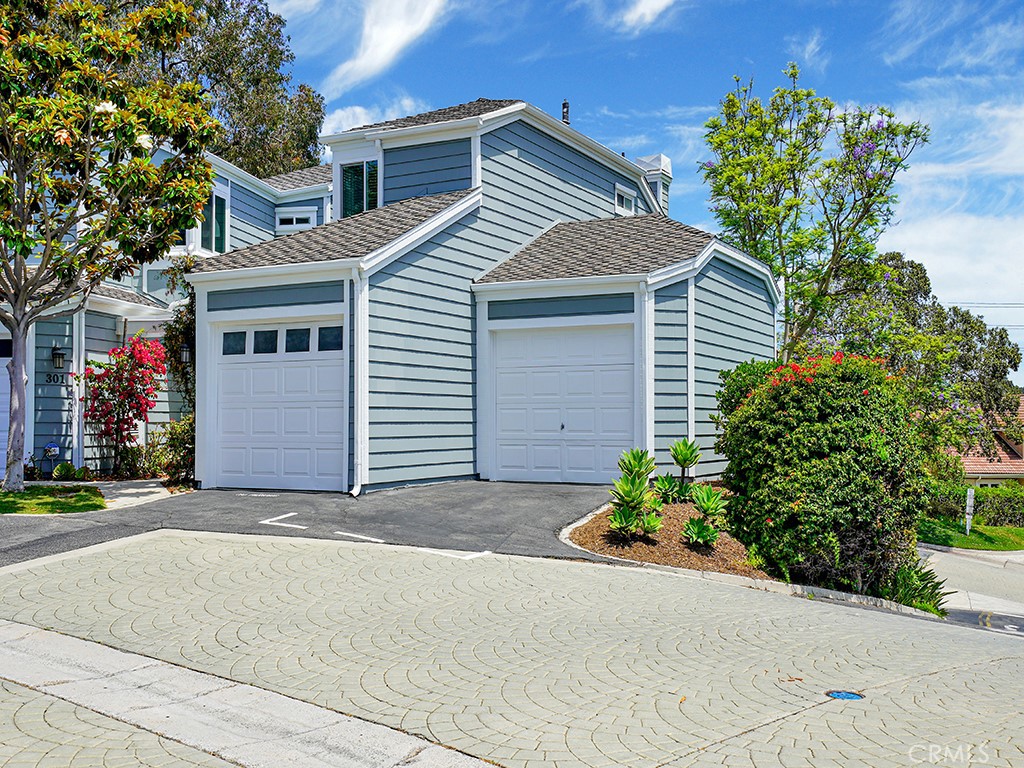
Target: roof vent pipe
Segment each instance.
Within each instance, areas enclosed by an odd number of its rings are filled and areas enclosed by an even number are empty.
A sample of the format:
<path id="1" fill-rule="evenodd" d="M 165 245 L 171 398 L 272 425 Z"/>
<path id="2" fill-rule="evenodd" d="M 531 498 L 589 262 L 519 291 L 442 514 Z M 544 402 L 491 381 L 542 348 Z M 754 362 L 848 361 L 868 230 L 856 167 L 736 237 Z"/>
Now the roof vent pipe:
<path id="1" fill-rule="evenodd" d="M 562 122 L 569 126 L 570 121 L 569 110 L 570 106 L 568 100 L 563 100 L 562 107 Z"/>

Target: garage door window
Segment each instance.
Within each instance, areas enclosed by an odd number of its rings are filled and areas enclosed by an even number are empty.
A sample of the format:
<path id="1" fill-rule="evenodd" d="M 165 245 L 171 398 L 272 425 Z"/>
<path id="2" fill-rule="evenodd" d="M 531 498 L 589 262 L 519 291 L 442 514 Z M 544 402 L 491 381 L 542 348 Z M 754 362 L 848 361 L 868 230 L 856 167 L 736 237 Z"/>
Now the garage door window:
<path id="1" fill-rule="evenodd" d="M 343 349 L 343 339 L 342 326 L 326 326 L 318 328 L 318 351 L 334 351 Z"/>
<path id="2" fill-rule="evenodd" d="M 254 332 L 254 354 L 276 354 L 278 345 L 278 330 L 263 330 Z"/>
<path id="3" fill-rule="evenodd" d="M 310 348 L 310 328 L 286 329 L 285 346 L 285 353 L 294 353 L 309 352 Z"/>
<path id="4" fill-rule="evenodd" d="M 246 346 L 246 332 L 242 331 L 238 332 L 227 332 L 223 335 L 222 350 L 222 354 L 226 356 L 231 355 L 244 355 Z"/>

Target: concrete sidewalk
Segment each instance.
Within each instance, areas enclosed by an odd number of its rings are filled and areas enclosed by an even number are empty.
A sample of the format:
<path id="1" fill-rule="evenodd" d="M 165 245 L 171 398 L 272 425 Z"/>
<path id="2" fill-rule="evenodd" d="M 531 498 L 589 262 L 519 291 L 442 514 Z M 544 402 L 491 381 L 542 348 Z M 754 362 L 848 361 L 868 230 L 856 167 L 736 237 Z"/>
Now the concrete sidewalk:
<path id="1" fill-rule="evenodd" d="M 124 765 L 126 753 L 134 752 L 141 765 L 247 766 L 262 768 L 298 765 L 308 768 L 484 768 L 485 763 L 416 737 L 275 693 L 54 632 L 0 620 L 0 688 L 4 704 L 0 706 L 0 763 L 6 766 L 52 764 L 102 766 Z"/>
<path id="2" fill-rule="evenodd" d="M 77 486 L 94 487 L 102 493 L 107 504 L 106 509 L 122 509 L 168 498 L 172 495 L 159 479 L 146 479 L 144 480 L 107 481 L 26 481 L 25 486 Z"/>
<path id="3" fill-rule="evenodd" d="M 1007 552 L 941 549 L 923 546 L 918 549 L 922 557 L 946 583 L 946 588 L 955 592 L 947 598 L 946 608 L 990 612 L 1024 617 L 1024 552 Z"/>

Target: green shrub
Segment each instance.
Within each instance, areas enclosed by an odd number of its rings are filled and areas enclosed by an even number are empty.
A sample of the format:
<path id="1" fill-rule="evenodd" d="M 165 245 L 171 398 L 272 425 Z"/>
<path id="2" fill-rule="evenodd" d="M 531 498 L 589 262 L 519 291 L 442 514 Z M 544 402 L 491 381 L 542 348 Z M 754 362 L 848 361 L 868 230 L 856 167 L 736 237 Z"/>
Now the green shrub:
<path id="1" fill-rule="evenodd" d="M 618 463 L 618 467 L 623 476 L 641 478 L 646 482 L 657 467 L 655 460 L 646 449 L 634 448 L 623 452 Z"/>
<path id="2" fill-rule="evenodd" d="M 726 378 L 727 385 L 720 397 L 722 433 L 716 447 L 730 460 L 722 478 L 733 493 L 726 514 L 731 534 L 754 551 L 770 573 L 788 580 L 876 595 L 900 569 L 916 562 L 916 527 L 919 503 L 925 487 L 922 454 L 901 380 L 888 374 L 882 362 L 838 354 L 833 357 L 774 367 L 761 379 L 765 366 L 745 364 Z M 747 390 L 737 406 L 735 402 L 737 388 Z"/>
<path id="3" fill-rule="evenodd" d="M 723 496 L 723 492 L 712 487 L 706 484 L 697 484 L 692 487 L 690 496 L 698 511 L 708 517 L 722 514 L 726 510 L 727 503 Z"/>
<path id="4" fill-rule="evenodd" d="M 975 488 L 974 523 L 979 525 L 1024 527 L 1024 486 L 1019 483 L 1008 483 L 997 487 Z M 927 509 L 929 516 L 937 518 L 963 519 L 965 512 L 968 486 L 956 483 L 934 483 L 928 495 Z"/>
<path id="5" fill-rule="evenodd" d="M 896 570 L 881 586 L 878 596 L 944 617 L 948 614 L 943 605 L 947 596 L 954 593 L 942 590 L 946 582 L 938 578 L 934 572 L 920 560 L 914 563 L 905 565 Z"/>
<path id="6" fill-rule="evenodd" d="M 685 477 L 688 470 L 694 467 L 699 462 L 701 455 L 699 448 L 696 442 L 688 439 L 684 439 L 674 443 L 668 448 L 674 462 L 681 468 L 681 477 Z"/>
<path id="7" fill-rule="evenodd" d="M 75 479 L 79 481 L 92 481 L 93 475 L 91 468 L 86 465 L 84 465 L 75 470 Z"/>
<path id="8" fill-rule="evenodd" d="M 76 471 L 74 465 L 69 462 L 63 462 L 56 465 L 53 469 L 52 474 L 52 478 L 54 481 L 63 482 L 75 479 L 75 475 Z"/>
<path id="9" fill-rule="evenodd" d="M 713 547 L 717 542 L 719 533 L 713 525 L 702 517 L 691 517 L 684 526 L 681 534 L 684 539 L 694 546 L 707 547 Z"/>
<path id="10" fill-rule="evenodd" d="M 163 468 L 172 484 L 188 484 L 194 479 L 195 444 L 195 422 L 193 414 L 189 414 L 176 421 L 170 422 L 163 427 L 161 435 L 164 451 L 164 464 Z"/>

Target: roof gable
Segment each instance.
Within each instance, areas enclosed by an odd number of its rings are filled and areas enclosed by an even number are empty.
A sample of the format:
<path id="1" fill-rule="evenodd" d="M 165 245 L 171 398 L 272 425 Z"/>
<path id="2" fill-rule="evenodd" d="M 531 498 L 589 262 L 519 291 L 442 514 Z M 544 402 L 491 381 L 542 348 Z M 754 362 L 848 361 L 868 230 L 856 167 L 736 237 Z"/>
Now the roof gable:
<path id="1" fill-rule="evenodd" d="M 480 116 L 523 102 L 519 100 L 499 100 L 480 98 L 474 101 L 395 119 L 364 125 L 346 130 L 345 133 L 352 133 L 371 129 L 384 130 L 430 125 L 468 118 Z"/>
<path id="2" fill-rule="evenodd" d="M 279 191 L 285 191 L 324 184 L 330 184 L 332 180 L 332 164 L 322 164 L 280 174 L 263 179 L 264 182 Z"/>

